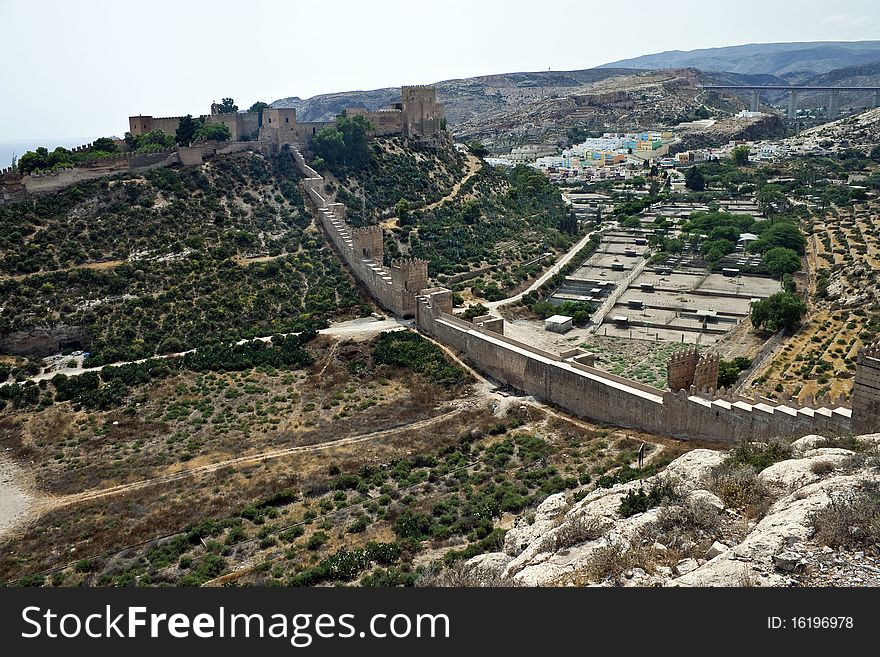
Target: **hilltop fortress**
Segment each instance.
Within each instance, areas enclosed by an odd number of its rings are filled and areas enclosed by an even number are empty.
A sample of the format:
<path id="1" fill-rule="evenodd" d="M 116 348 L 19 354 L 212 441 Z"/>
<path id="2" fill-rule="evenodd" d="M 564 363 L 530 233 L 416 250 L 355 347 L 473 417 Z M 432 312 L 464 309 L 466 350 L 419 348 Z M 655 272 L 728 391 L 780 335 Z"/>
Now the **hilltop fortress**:
<path id="1" fill-rule="evenodd" d="M 169 148 L 162 151 L 142 154 L 128 152 L 88 161 L 72 168 L 22 175 L 9 168 L 0 170 L 0 203 L 21 201 L 31 196 L 53 193 L 75 184 L 124 171 L 144 172 L 157 167 L 198 165 L 210 157 L 244 151 L 269 152 L 287 143 L 298 144 L 306 150 L 311 140 L 322 128 L 334 125 L 336 121 L 322 122 L 299 122 L 294 108 L 266 108 L 261 112 L 219 113 L 217 105 L 212 103 L 211 114 L 202 117 L 208 123 L 223 123 L 229 128 L 231 140 L 224 142 L 213 141 Z M 357 108 L 346 109 L 347 115 L 363 115 L 372 125 L 371 136 L 400 136 L 434 147 L 445 138 L 445 116 L 443 104 L 437 102 L 436 89 L 430 86 L 402 86 L 400 102 L 389 108 L 373 111 Z M 135 137 L 156 129 L 174 136 L 182 117 L 158 117 L 139 115 L 129 117 L 129 130 Z M 89 150 L 90 144 L 73 150 Z"/>
<path id="2" fill-rule="evenodd" d="M 445 116 L 443 105 L 437 102 L 435 88 L 430 86 L 403 86 L 401 90 L 401 101 L 388 108 L 372 111 L 359 108 L 349 108 L 345 110 L 348 116 L 362 115 L 373 125 L 372 136 L 400 136 L 425 141 L 434 141 L 440 137 Z M 320 122 L 301 122 L 297 120 L 295 108 L 266 108 L 260 112 L 219 113 L 215 102 L 211 108 L 211 114 L 201 117 L 208 123 L 223 123 L 229 128 L 232 141 L 256 141 L 278 145 L 285 143 L 296 143 L 307 149 L 311 140 L 322 128 L 334 125 L 336 121 Z M 145 115 L 129 116 L 129 130 L 135 137 L 155 129 L 174 135 L 182 117 L 156 117 Z"/>

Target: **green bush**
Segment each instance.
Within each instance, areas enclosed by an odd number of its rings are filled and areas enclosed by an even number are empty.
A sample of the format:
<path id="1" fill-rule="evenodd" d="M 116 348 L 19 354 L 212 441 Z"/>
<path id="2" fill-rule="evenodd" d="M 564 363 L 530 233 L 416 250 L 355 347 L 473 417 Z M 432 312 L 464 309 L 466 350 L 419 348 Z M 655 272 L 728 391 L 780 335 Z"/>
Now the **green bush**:
<path id="1" fill-rule="evenodd" d="M 416 333 L 408 331 L 382 332 L 374 346 L 372 356 L 375 363 L 391 365 L 407 368 L 419 374 L 434 383 L 450 386 L 462 382 L 465 377 L 464 371 L 450 362 L 439 348 Z"/>
<path id="2" fill-rule="evenodd" d="M 641 487 L 636 491 L 628 491 L 626 495 L 621 501 L 617 512 L 621 517 L 626 518 L 658 506 L 666 502 L 676 499 L 677 493 L 673 483 L 666 481 L 654 482 L 647 493 Z"/>

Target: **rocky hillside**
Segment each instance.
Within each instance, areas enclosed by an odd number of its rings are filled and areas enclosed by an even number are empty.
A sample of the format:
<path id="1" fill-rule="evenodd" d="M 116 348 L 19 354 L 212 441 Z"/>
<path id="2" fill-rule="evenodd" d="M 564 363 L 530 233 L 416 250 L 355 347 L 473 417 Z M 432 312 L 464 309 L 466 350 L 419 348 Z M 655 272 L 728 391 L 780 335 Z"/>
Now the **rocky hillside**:
<path id="1" fill-rule="evenodd" d="M 512 107 L 544 97 L 561 94 L 607 78 L 632 73 L 628 71 L 609 69 L 587 69 L 572 71 L 550 71 L 509 73 L 443 81 L 435 83 L 440 101 L 444 103 L 447 117 L 452 128 L 483 113 Z M 275 107 L 296 107 L 298 119 L 305 121 L 331 120 L 345 108 L 354 107 L 372 110 L 383 108 L 400 101 L 400 89 L 395 87 L 366 91 L 353 91 L 319 95 L 308 99 L 293 97 L 277 100 L 271 104 Z"/>
<path id="2" fill-rule="evenodd" d="M 91 363 L 139 359 L 189 349 L 216 339 L 233 340 L 299 330 L 343 316 L 365 312 L 366 308 L 304 207 L 298 173 L 288 152 L 269 158 L 251 153 L 217 157 L 202 166 L 177 170 L 161 168 L 139 175 L 125 173 L 78 185 L 39 200 L 0 206 L 0 354 L 43 356 L 71 349 L 91 351 Z"/>
<path id="3" fill-rule="evenodd" d="M 468 561 L 470 577 L 487 582 L 538 585 L 704 586 L 880 586 L 880 433 L 848 439 L 802 438 L 792 443 L 744 444 L 727 453 L 696 448 L 671 462 L 663 472 L 648 478 L 572 494 L 562 493 L 548 497 L 532 516 L 522 516 L 506 534 L 503 551 L 481 555 Z"/>
<path id="4" fill-rule="evenodd" d="M 729 117 L 715 122 L 709 126 L 683 130 L 680 140 L 670 149 L 671 153 L 686 151 L 691 149 L 720 147 L 732 140 L 740 139 L 750 141 L 778 138 L 785 135 L 785 124 L 779 115 L 773 114 L 763 114 L 757 117 L 744 119 L 736 117 Z"/>

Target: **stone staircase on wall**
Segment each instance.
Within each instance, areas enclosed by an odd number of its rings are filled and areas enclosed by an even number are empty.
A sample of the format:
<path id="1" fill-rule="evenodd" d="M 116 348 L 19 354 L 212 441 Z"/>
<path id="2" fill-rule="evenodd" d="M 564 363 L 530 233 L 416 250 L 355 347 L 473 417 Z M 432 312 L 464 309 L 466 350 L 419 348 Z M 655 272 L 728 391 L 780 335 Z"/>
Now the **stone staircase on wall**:
<path id="1" fill-rule="evenodd" d="M 355 277 L 384 308 L 404 317 L 414 315 L 416 291 L 407 288 L 406 280 L 396 285 L 391 270 L 373 258 L 373 254 L 359 253 L 358 239 L 363 240 L 369 233 L 371 229 L 362 229 L 352 230 L 345 220 L 345 206 L 341 203 L 331 203 L 324 197 L 325 179 L 307 164 L 296 144 L 284 144 L 290 150 L 299 169 L 306 176 L 302 184 L 314 206 L 324 229 Z M 394 262 L 396 266 L 402 263 L 415 265 L 416 275 L 421 271 L 423 280 L 427 280 L 427 262 L 413 259 L 413 260 Z M 381 250 L 381 238 L 378 246 Z"/>

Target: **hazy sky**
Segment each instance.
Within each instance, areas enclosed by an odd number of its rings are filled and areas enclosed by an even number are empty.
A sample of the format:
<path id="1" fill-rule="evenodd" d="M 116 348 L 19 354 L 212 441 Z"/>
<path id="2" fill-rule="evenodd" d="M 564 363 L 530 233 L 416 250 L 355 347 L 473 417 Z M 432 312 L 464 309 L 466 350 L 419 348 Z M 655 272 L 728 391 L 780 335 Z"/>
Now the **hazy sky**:
<path id="1" fill-rule="evenodd" d="M 880 10 L 876 0 L 666 0 L 548 0 L 361 0 L 211 0 L 146 0 L 0 0 L 0 42 L 5 60 L 0 72 L 0 140 L 124 134 L 128 116 L 141 113 L 157 116 L 207 113 L 212 100 L 231 95 L 243 110 L 255 101 L 356 89 L 366 89 L 512 71 L 586 68 L 623 58 L 660 51 L 779 41 L 880 39 Z"/>

